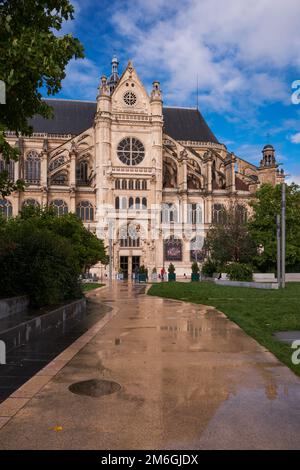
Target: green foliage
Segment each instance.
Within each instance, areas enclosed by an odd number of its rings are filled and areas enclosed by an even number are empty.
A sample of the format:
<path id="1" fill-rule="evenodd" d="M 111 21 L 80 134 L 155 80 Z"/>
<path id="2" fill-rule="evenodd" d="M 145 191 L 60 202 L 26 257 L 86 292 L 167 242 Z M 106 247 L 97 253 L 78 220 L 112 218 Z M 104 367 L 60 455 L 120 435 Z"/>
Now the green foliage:
<path id="1" fill-rule="evenodd" d="M 218 271 L 218 267 L 216 262 L 215 262 L 210 259 L 208 259 L 202 266 L 202 274 L 206 277 L 210 278 L 214 276 L 212 275 Z"/>
<path id="2" fill-rule="evenodd" d="M 74 9 L 68 0 L 3 0 L 0 4 L 0 42 L 1 46 L 0 63 L 0 79 L 6 83 L 6 105 L 0 105 L 0 151 L 6 161 L 18 159 L 18 150 L 10 146 L 5 139 L 5 131 L 14 131 L 18 134 L 29 135 L 33 132 L 27 121 L 35 114 L 39 114 L 48 119 L 52 116 L 52 110 L 42 99 L 40 90 L 43 86 L 49 95 L 54 95 L 60 91 L 62 86 L 62 81 L 65 77 L 65 68 L 70 60 L 84 57 L 83 48 L 79 41 L 70 34 L 62 35 L 58 34 L 64 22 L 74 18 Z M 24 188 L 24 183 L 19 180 L 15 184 L 8 180 L 8 175 L 2 174 L 0 178 L 0 195 L 4 196 L 15 190 Z"/>
<path id="3" fill-rule="evenodd" d="M 198 264 L 195 260 L 192 264 L 191 269 L 192 269 L 192 273 L 194 274 L 198 274 L 200 271 L 200 269 Z"/>
<path id="4" fill-rule="evenodd" d="M 103 242 L 85 229 L 82 223 L 76 216 L 69 214 L 58 218 L 51 210 L 40 210 L 29 206 L 17 218 L 6 221 L 2 219 L 0 223 L 0 297 L 6 297 L 24 294 L 30 295 L 31 303 L 35 306 L 53 305 L 68 299 L 76 298 L 82 294 L 78 280 L 79 275 L 92 265 L 106 257 Z"/>
<path id="5" fill-rule="evenodd" d="M 83 292 L 88 292 L 99 288 L 105 286 L 105 284 L 97 283 L 86 283 L 82 285 L 82 288 Z"/>
<path id="6" fill-rule="evenodd" d="M 210 254 L 211 258 L 221 265 L 224 265 L 229 262 L 236 262 L 247 263 L 251 261 L 257 250 L 256 245 L 248 229 L 247 225 L 241 216 L 241 209 L 244 208 L 240 205 L 232 204 L 228 209 L 224 209 L 223 220 L 223 224 L 213 224 L 210 228 L 205 241 L 205 248 Z"/>
<path id="7" fill-rule="evenodd" d="M 147 270 L 145 266 L 143 265 L 142 264 L 139 268 L 139 274 L 147 274 Z"/>
<path id="8" fill-rule="evenodd" d="M 253 263 L 260 272 L 276 272 L 277 256 L 276 223 L 276 215 L 281 213 L 281 185 L 274 187 L 269 184 L 265 184 L 260 188 L 256 194 L 256 198 L 251 204 L 255 213 L 249 223 L 249 229 L 251 234 L 257 245 L 263 247 L 259 255 L 257 252 L 253 259 Z M 286 196 L 287 200 L 286 209 L 286 254 L 287 272 L 299 272 L 300 266 L 300 187 L 294 184 L 286 185 Z"/>
<path id="9" fill-rule="evenodd" d="M 249 282 L 253 281 L 253 271 L 251 267 L 249 265 L 241 263 L 233 263 L 228 266 L 227 265 L 226 271 L 228 275 L 230 280 L 233 281 Z"/>
<path id="10" fill-rule="evenodd" d="M 174 274 L 176 270 L 174 264 L 170 263 L 169 267 L 168 268 L 168 273 L 170 274 Z"/>

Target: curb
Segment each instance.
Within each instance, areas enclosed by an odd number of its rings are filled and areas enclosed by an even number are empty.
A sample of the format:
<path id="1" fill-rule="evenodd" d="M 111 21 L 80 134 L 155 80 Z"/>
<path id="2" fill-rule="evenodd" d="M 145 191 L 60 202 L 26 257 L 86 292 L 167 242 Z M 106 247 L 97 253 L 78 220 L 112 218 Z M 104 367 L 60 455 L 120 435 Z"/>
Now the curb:
<path id="1" fill-rule="evenodd" d="M 119 309 L 113 308 L 111 312 L 109 312 L 100 320 L 48 364 L 0 404 L 0 429 L 10 422 L 17 413 L 34 398 L 36 394 L 43 390 L 50 381 L 74 358 L 76 354 L 82 350 L 107 324 L 117 313 Z M 104 290 L 107 286 L 98 289 Z M 93 292 L 98 291 L 96 288 Z"/>

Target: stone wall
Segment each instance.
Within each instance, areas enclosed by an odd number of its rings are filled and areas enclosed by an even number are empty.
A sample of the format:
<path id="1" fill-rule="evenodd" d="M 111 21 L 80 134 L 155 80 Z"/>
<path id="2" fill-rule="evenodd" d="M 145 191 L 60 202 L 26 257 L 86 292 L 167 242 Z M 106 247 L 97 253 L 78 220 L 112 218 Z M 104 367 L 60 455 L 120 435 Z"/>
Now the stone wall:
<path id="1" fill-rule="evenodd" d="M 30 342 L 30 341 L 42 336 L 55 329 L 56 332 L 62 334 L 69 330 L 78 321 L 82 320 L 86 313 L 86 299 L 84 298 L 72 302 L 47 313 L 40 315 L 8 328 L 4 331 L 0 332 L 0 340 L 4 341 L 6 345 L 6 350 L 9 351 L 17 347 Z"/>
<path id="2" fill-rule="evenodd" d="M 3 299 L 0 300 L 0 320 L 11 315 L 23 312 L 24 310 L 25 312 L 28 307 L 29 303 L 29 298 L 26 296 L 18 296 L 20 297 L 15 297 L 11 298 Z"/>

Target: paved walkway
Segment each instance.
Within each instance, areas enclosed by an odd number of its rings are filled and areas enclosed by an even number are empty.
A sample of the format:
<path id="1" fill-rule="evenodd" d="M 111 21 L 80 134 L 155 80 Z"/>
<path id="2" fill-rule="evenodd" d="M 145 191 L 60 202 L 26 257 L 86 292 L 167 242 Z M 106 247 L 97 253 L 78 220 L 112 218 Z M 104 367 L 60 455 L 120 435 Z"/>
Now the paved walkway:
<path id="1" fill-rule="evenodd" d="M 144 294 L 146 287 L 114 283 L 112 290 L 107 288 L 94 293 L 93 297 L 112 307 L 112 318 L 102 329 L 94 327 L 82 340 L 81 349 L 78 341 L 65 352 L 63 358 L 67 363 L 57 361 L 47 367 L 51 378 L 41 371 L 38 378 L 40 391 L 31 398 L 21 391 L 15 400 L 25 400 L 18 405 L 19 411 L 9 420 L 5 418 L 13 407 L 12 402 L 0 404 L 0 449 L 225 449 L 229 448 L 300 449 L 300 380 L 291 372 L 223 315 L 211 308 L 149 297 Z M 68 388 L 73 382 L 99 378 L 111 379 L 121 384 L 121 390 L 112 395 L 96 398 L 72 394 Z"/>

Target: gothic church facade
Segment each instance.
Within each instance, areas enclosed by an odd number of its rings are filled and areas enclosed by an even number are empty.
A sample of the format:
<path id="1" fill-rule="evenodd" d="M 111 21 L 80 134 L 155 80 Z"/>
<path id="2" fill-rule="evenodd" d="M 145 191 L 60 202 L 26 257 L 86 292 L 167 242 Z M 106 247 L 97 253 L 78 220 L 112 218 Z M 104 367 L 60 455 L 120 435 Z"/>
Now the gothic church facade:
<path id="1" fill-rule="evenodd" d="M 8 169 L 12 179 L 24 178 L 27 184 L 25 191 L 12 194 L 5 200 L 0 201 L 0 208 L 6 217 L 17 215 L 24 205 L 53 206 L 59 215 L 72 211 L 81 218 L 86 226 L 104 240 L 111 253 L 113 274 L 121 269 L 128 278 L 141 265 L 159 270 L 173 261 L 178 275 L 189 274 L 192 260 L 202 261 L 203 255 L 201 248 L 205 234 L 213 221 L 221 222 L 222 208 L 233 202 L 240 205 L 246 213 L 249 202 L 257 188 L 266 181 L 274 185 L 281 182 L 284 177 L 276 162 L 274 148 L 270 145 L 264 146 L 262 160 L 258 166 L 252 164 L 228 151 L 225 145 L 219 142 L 197 109 L 164 107 L 159 82 L 154 82 L 150 97 L 141 82 L 133 65 L 130 61 L 122 75 L 118 75 L 118 62 L 115 57 L 112 62 L 112 73 L 109 79 L 102 77 L 96 102 L 64 100 L 47 100 L 54 110 L 54 118 L 47 121 L 36 115 L 31 122 L 34 132 L 31 137 L 17 137 L 12 133 L 7 133 L 7 140 L 20 148 L 20 162 L 11 163 Z M 6 164 L 0 160 L 0 172 Z M 103 271 L 104 267 L 95 267 L 96 272 Z"/>

